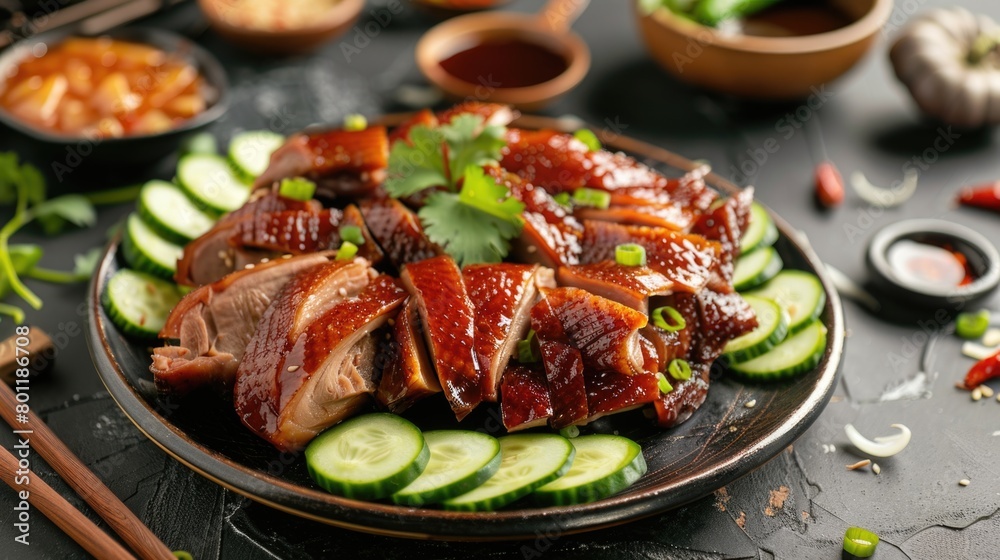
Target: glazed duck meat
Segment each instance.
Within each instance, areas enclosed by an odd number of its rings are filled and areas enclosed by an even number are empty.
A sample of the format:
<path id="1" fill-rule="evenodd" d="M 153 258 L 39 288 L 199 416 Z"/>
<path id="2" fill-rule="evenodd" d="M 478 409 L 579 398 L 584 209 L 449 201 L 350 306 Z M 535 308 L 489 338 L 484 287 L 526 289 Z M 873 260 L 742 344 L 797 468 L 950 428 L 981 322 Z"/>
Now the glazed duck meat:
<path id="1" fill-rule="evenodd" d="M 299 275 L 288 283 L 263 315 L 237 372 L 234 397 L 237 414 L 246 426 L 279 449 L 288 450 L 300 449 L 321 431 L 351 415 L 367 404 L 376 389 L 375 354 L 377 342 L 370 334 L 393 317 L 406 298 L 406 293 L 395 278 L 376 274 L 363 259 L 352 261 L 337 260 Z"/>
<path id="2" fill-rule="evenodd" d="M 176 276 L 177 283 L 199 287 L 178 304 L 161 335 L 171 344 L 154 350 L 152 370 L 159 389 L 181 394 L 205 385 L 231 389 L 237 415 L 248 428 L 280 450 L 299 450 L 322 430 L 371 405 L 412 416 L 446 403 L 459 422 L 478 407 L 498 411 L 507 430 L 583 425 L 601 417 L 643 407 L 656 412 L 657 425 L 669 427 L 688 419 L 707 398 L 710 368 L 729 341 L 757 327 L 752 310 L 732 286 L 733 265 L 750 215 L 751 188 L 725 199 L 706 184 L 707 167 L 672 179 L 624 154 L 595 149 L 569 133 L 506 128 L 518 115 L 505 105 L 468 102 L 440 112 L 420 111 L 391 131 L 376 125 L 359 131 L 327 130 L 294 134 L 272 155 L 268 169 L 256 182 L 249 201 L 185 247 Z M 300 176 L 317 183 L 313 201 L 281 197 L 281 180 Z M 675 359 L 689 362 L 691 379 L 670 379 L 673 389 L 663 394 L 658 379 Z M 616 260 L 616 249 L 625 243 L 643 247 L 646 261 L 637 267 Z M 669 305 L 685 320 L 682 328 L 660 329 L 651 314 Z M 416 154 L 435 165 L 409 181 L 398 159 Z M 593 204 L 573 197 L 580 188 L 597 190 L 610 204 Z M 356 255 L 344 256 L 345 236 L 358 246 Z"/>

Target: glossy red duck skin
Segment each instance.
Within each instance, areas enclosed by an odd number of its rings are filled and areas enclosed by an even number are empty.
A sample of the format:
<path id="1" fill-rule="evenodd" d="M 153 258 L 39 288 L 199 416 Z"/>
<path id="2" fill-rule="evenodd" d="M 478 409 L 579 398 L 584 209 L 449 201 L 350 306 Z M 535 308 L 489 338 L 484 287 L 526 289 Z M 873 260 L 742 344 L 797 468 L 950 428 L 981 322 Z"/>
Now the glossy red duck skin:
<path id="1" fill-rule="evenodd" d="M 704 364 L 692 364 L 692 376 L 689 380 L 680 381 L 670 378 L 673 390 L 668 393 L 662 394 L 654 403 L 658 427 L 671 428 L 689 419 L 693 414 L 706 400 L 709 386 L 709 379 L 710 365 Z"/>
<path id="2" fill-rule="evenodd" d="M 396 279 L 384 275 L 376 277 L 365 285 L 369 270 L 361 260 L 355 262 L 337 261 L 301 275 L 291 282 L 264 315 L 238 371 L 235 392 L 236 411 L 246 426 L 281 450 L 299 450 L 322 430 L 354 413 L 367 402 L 375 389 L 373 367 L 375 342 L 369 334 L 389 320 L 407 296 Z M 338 274 L 343 276 L 357 266 L 361 266 L 360 276 L 353 270 L 358 281 L 338 283 L 351 285 L 339 298 L 319 297 L 311 289 Z"/>
<path id="3" fill-rule="evenodd" d="M 467 265 L 463 271 L 464 281 L 475 312 L 475 351 L 480 368 L 483 372 L 483 399 L 489 401 L 496 401 L 498 388 L 503 373 L 518 341 L 524 339 L 530 325 L 530 310 L 537 296 L 537 285 L 536 278 L 541 268 L 537 265 L 530 265 L 510 263 Z M 551 280 L 551 271 L 546 268 L 547 278 Z M 549 287 L 556 287 L 549 280 Z"/>
<path id="4" fill-rule="evenodd" d="M 552 410 L 550 424 L 556 429 L 585 422 L 589 414 L 584 373 L 584 363 L 582 354 L 572 343 L 556 313 L 547 299 L 543 298 L 531 309 L 531 323 L 536 332 Z M 513 409 L 516 404 L 512 403 L 507 405 Z"/>
<path id="5" fill-rule="evenodd" d="M 171 312 L 159 337 L 177 341 L 177 345 L 154 348 L 150 369 L 159 390 L 176 394 L 184 394 L 203 386 L 209 386 L 226 391 L 231 391 L 238 365 L 263 313 L 284 285 L 299 273 L 328 262 L 332 255 L 323 253 L 314 253 L 309 255 L 272 261 L 253 268 L 237 271 L 212 284 L 201 287 L 186 295 Z"/>
<path id="6" fill-rule="evenodd" d="M 659 366 L 654 371 L 664 372 L 669 364 L 674 359 L 687 359 L 690 355 L 692 345 L 700 325 L 698 302 L 694 294 L 684 293 L 676 293 L 669 296 L 651 298 L 650 307 L 655 310 L 660 307 L 667 306 L 673 307 L 685 320 L 684 328 L 673 331 L 667 331 L 656 326 L 652 320 L 641 332 L 644 338 L 654 345 Z"/>
<path id="7" fill-rule="evenodd" d="M 695 335 L 691 358 L 698 363 L 712 364 L 721 353 L 726 344 L 732 339 L 752 331 L 758 324 L 753 310 L 738 293 L 721 294 L 710 290 L 706 290 L 696 295 L 700 327 Z"/>
<path id="8" fill-rule="evenodd" d="M 598 221 L 585 220 L 584 227 L 582 262 L 586 264 L 614 260 L 616 247 L 621 244 L 634 243 L 643 246 L 646 252 L 647 266 L 665 276 L 674 284 L 674 291 L 697 292 L 708 286 L 723 291 L 732 291 L 731 286 L 718 270 L 721 248 L 719 244 L 697 235 L 690 235 L 666 229 L 624 225 Z"/>
<path id="9" fill-rule="evenodd" d="M 692 229 L 692 233 L 702 235 L 707 239 L 719 241 L 721 248 L 721 264 L 719 269 L 727 282 L 731 282 L 735 259 L 739 257 L 739 247 L 742 234 L 748 225 L 751 205 L 753 201 L 753 187 L 748 187 L 739 193 L 730 197 L 722 204 L 710 212 L 703 215 Z"/>
<path id="10" fill-rule="evenodd" d="M 357 196 L 367 194 L 381 182 L 388 163 L 389 142 L 385 126 L 372 126 L 360 131 L 347 131 L 338 129 L 293 135 L 271 155 L 269 167 L 254 183 L 254 188 L 266 188 L 285 178 L 300 176 L 316 180 L 345 173 L 361 180 L 355 181 L 343 181 L 343 191 L 334 194 L 346 196 Z"/>
<path id="11" fill-rule="evenodd" d="M 655 402 L 661 397 L 657 378 L 655 373 L 642 373 L 634 375 L 624 375 L 609 371 L 600 372 L 596 371 L 587 371 L 585 375 L 588 409 L 589 415 L 587 422 L 591 422 L 603 416 L 624 412 Z"/>
<path id="12" fill-rule="evenodd" d="M 547 312 L 560 326 L 570 344 L 581 352 L 585 365 L 598 371 L 614 371 L 626 375 L 643 373 L 643 360 L 639 339 L 638 330 L 646 326 L 648 316 L 624 305 L 577 288 L 564 287 L 553 289 L 542 289 L 540 301 L 532 311 L 532 323 L 538 336 L 549 335 L 535 326 L 536 316 Z M 549 321 L 545 327 L 550 328 L 553 323 Z"/>
<path id="13" fill-rule="evenodd" d="M 510 432 L 544 426 L 554 414 L 545 373 L 539 367 L 512 363 L 504 371 L 500 387 L 501 399 L 501 414 L 504 427 Z"/>
<path id="14" fill-rule="evenodd" d="M 397 141 L 401 140 L 409 142 L 409 133 L 412 128 L 417 126 L 434 127 L 438 125 L 438 121 L 436 115 L 430 110 L 425 108 L 417 112 L 397 126 L 390 132 L 388 138 L 390 146 Z"/>
<path id="15" fill-rule="evenodd" d="M 376 396 L 379 403 L 394 413 L 401 413 L 418 401 L 441 391 L 441 387 L 427 353 L 420 324 L 415 300 L 409 298 L 398 315 L 392 328 L 392 343 L 389 350 L 391 354 L 383 370 Z"/>
<path id="16" fill-rule="evenodd" d="M 377 242 L 388 259 L 397 268 L 409 263 L 420 261 L 444 254 L 443 249 L 428 239 L 417 215 L 397 200 L 386 198 L 377 200 L 371 199 L 361 202 L 361 212 L 372 236 Z"/>
<path id="17" fill-rule="evenodd" d="M 583 289 L 597 295 L 620 303 L 638 311 L 643 314 L 648 314 L 648 302 L 650 296 L 671 294 L 674 290 L 674 283 L 661 273 L 644 266 L 625 266 L 611 260 L 591 264 L 560 267 L 558 274 L 559 284 Z"/>
<path id="18" fill-rule="evenodd" d="M 483 390 L 485 371 L 479 367 L 475 351 L 475 312 L 458 266 L 451 257 L 445 255 L 407 264 L 402 268 L 401 279 L 417 305 L 431 359 L 446 397 L 458 420 L 462 419 L 483 401 Z"/>
<path id="19" fill-rule="evenodd" d="M 667 179 L 665 183 L 659 186 L 647 187 L 630 187 L 620 188 L 610 192 L 611 197 L 610 206 L 639 206 L 648 205 L 656 207 L 671 206 L 688 213 L 701 214 L 708 210 L 719 196 L 717 192 L 707 186 L 703 178 L 708 169 L 702 168 L 688 173 L 682 177 Z"/>
<path id="20" fill-rule="evenodd" d="M 422 109 L 393 129 L 389 135 L 390 145 L 398 140 L 409 140 L 409 131 L 416 126 L 434 127 L 440 124 L 448 124 L 457 116 L 463 114 L 472 114 L 484 118 L 484 124 L 506 126 L 519 114 L 506 105 L 470 101 L 453 106 L 436 114 L 427 109 Z"/>

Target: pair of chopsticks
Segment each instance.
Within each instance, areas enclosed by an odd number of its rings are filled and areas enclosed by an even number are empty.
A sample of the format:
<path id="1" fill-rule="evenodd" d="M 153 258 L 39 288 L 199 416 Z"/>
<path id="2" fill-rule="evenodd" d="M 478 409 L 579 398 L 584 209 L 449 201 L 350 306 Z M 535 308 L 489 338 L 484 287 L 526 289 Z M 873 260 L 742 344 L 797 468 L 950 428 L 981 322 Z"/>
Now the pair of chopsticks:
<path id="1" fill-rule="evenodd" d="M 99 34 L 118 26 L 152 14 L 162 9 L 178 4 L 181 0 L 83 0 L 44 14 L 44 17 L 36 17 L 22 29 L 10 29 L 10 34 L 0 34 L 0 49 L 22 37 L 27 38 L 42 32 L 69 26 L 74 32 L 89 35 Z M 28 13 L 16 13 L 13 19 L 28 22 Z"/>
<path id="2" fill-rule="evenodd" d="M 171 550 L 153 534 L 111 490 L 105 486 L 59 438 L 32 412 L 28 413 L 28 423 L 17 421 L 16 407 L 18 403 L 14 392 L 6 382 L 0 382 L 0 416 L 13 428 L 15 437 L 28 438 L 31 452 L 40 456 L 96 511 L 139 557 L 145 560 L 176 560 Z M 9 449 L 0 446 L 0 478 L 16 492 L 27 490 L 30 494 L 27 501 L 96 558 L 113 560 L 134 558 L 130 552 L 91 521 L 34 473 L 29 471 L 30 485 L 23 486 L 15 482 L 19 469 L 18 460 Z M 0 363 L 15 357 L 13 337 L 0 344 Z M 47 339 L 40 329 L 31 328 L 32 341 Z"/>

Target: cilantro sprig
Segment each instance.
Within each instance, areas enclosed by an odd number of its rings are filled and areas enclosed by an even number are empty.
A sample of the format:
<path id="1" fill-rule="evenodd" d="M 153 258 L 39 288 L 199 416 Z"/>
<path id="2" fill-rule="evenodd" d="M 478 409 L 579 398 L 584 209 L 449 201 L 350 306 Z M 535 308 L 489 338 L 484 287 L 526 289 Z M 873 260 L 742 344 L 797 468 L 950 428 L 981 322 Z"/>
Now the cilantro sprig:
<path id="1" fill-rule="evenodd" d="M 436 127 L 418 125 L 409 130 L 409 142 L 397 141 L 390 152 L 388 176 L 384 186 L 391 196 L 401 198 L 434 188 L 418 213 L 428 238 L 439 245 L 461 265 L 485 262 L 499 262 L 509 253 L 511 240 L 520 234 L 524 224 L 520 216 L 524 209 L 523 203 L 511 197 L 508 189 L 483 172 L 483 166 L 496 164 L 506 143 L 504 126 L 486 124 L 481 116 L 463 113 L 447 124 Z"/>

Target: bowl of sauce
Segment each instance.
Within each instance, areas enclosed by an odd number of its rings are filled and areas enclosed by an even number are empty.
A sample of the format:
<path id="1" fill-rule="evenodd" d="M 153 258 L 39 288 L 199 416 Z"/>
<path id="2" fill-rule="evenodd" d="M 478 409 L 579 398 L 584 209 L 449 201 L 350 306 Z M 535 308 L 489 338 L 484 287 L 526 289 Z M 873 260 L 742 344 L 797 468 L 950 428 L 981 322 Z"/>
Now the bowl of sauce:
<path id="1" fill-rule="evenodd" d="M 224 71 L 212 56 L 186 39 L 168 32 L 149 29 L 122 29 L 97 37 L 79 37 L 60 32 L 44 33 L 16 44 L 0 56 L 0 122 L 61 159 L 67 158 L 69 168 L 85 163 L 112 161 L 119 165 L 148 162 L 176 148 L 183 139 L 217 120 L 226 110 L 228 85 Z"/>
<path id="2" fill-rule="evenodd" d="M 981 234 L 964 226 L 943 220 L 922 219 L 897 222 L 879 231 L 868 246 L 867 264 L 875 282 L 886 294 L 909 303 L 932 307 L 953 308 L 985 298 L 1000 284 L 1000 255 L 995 247 Z"/>
<path id="3" fill-rule="evenodd" d="M 460 16 L 439 24 L 426 33 L 417 45 L 416 57 L 419 68 L 429 81 L 439 87 L 452 99 L 486 101 L 510 104 L 524 110 L 536 110 L 552 102 L 580 83 L 590 68 L 590 53 L 583 39 L 568 29 L 549 25 L 545 16 L 503 12 L 490 12 Z"/>
<path id="4" fill-rule="evenodd" d="M 727 21 L 714 28 L 705 26 L 663 8 L 647 13 L 636 4 L 639 30 L 647 51 L 664 69 L 681 80 L 708 89 L 745 98 L 764 100 L 793 100 L 807 97 L 817 88 L 837 78 L 853 67 L 874 44 L 893 7 L 893 0 L 783 0 L 746 18 Z"/>

